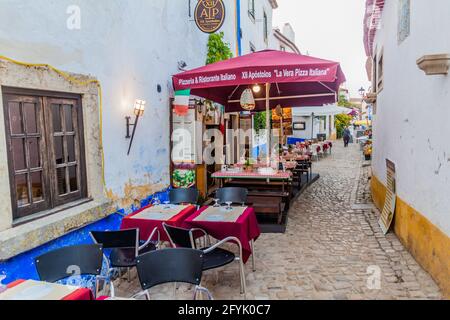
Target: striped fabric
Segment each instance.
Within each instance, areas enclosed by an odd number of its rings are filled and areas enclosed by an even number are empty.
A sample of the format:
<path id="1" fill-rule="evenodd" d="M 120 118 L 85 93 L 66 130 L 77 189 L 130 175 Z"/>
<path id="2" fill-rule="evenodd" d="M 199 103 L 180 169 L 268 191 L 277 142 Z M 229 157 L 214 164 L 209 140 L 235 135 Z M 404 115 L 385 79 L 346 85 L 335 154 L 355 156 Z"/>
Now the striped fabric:
<path id="1" fill-rule="evenodd" d="M 183 90 L 175 91 L 175 98 L 173 103 L 174 111 L 178 116 L 183 116 L 187 115 L 189 109 L 190 89 L 186 89 L 188 90 Z"/>

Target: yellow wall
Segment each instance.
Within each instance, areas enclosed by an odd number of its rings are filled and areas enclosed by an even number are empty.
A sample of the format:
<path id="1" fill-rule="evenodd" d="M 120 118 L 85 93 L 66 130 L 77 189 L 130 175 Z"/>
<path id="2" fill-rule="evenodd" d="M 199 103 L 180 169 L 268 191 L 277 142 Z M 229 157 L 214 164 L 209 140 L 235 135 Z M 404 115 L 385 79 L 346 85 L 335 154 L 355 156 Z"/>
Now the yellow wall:
<path id="1" fill-rule="evenodd" d="M 435 226 L 426 218 L 421 214 L 401 199 L 397 197 L 397 204 L 394 225 L 394 231 L 404 245 L 411 253 L 422 267 L 429 272 L 441 288 L 446 297 L 450 299 L 450 238 Z M 373 176 L 371 182 L 373 200 L 378 209 L 382 210 L 386 193 L 386 188 L 377 177 Z"/>

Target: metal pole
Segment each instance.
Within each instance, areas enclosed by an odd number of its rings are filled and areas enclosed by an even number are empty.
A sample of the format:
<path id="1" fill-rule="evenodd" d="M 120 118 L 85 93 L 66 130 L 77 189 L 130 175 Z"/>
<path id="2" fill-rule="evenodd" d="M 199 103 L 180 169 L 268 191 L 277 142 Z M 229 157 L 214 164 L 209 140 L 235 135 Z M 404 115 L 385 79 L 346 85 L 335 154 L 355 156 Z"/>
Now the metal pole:
<path id="1" fill-rule="evenodd" d="M 314 123 L 315 113 L 312 113 L 312 123 L 311 136 L 311 140 L 314 140 Z"/>
<path id="2" fill-rule="evenodd" d="M 267 166 L 270 166 L 271 152 L 271 130 L 270 126 L 271 120 L 270 122 L 271 117 L 270 110 L 270 83 L 266 83 L 266 118 L 267 142 Z"/>

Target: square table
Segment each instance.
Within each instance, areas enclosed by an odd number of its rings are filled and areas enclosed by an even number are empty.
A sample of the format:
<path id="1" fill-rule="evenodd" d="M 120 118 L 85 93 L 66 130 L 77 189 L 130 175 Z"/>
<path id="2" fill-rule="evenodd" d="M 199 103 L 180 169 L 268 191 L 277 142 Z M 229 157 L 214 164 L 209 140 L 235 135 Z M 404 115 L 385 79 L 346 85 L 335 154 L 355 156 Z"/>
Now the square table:
<path id="1" fill-rule="evenodd" d="M 94 298 L 91 290 L 87 288 L 83 288 L 32 280 L 18 280 L 6 286 L 8 289 L 4 292 L 0 294 L 0 300 L 94 300 Z"/>
<path id="2" fill-rule="evenodd" d="M 216 212 L 210 211 L 212 207 L 205 206 L 184 221 L 184 228 L 200 228 L 205 230 L 210 235 L 218 240 L 222 240 L 228 237 L 235 237 L 239 239 L 242 245 L 243 253 L 243 262 L 246 263 L 252 254 L 253 248 L 253 242 L 258 239 L 261 233 L 256 217 L 254 209 L 250 207 L 238 208 L 228 214 L 224 213 L 223 218 Z"/>
<path id="3" fill-rule="evenodd" d="M 192 205 L 181 206 L 175 205 L 165 206 L 167 205 L 161 205 L 155 206 L 151 205 L 141 209 L 138 211 L 124 218 L 122 221 L 120 229 L 122 230 L 131 229 L 139 229 L 140 240 L 147 241 L 154 229 L 158 228 L 161 237 L 161 241 L 170 241 L 163 227 L 163 223 L 176 227 L 181 227 L 184 220 L 196 211 L 196 206 Z"/>

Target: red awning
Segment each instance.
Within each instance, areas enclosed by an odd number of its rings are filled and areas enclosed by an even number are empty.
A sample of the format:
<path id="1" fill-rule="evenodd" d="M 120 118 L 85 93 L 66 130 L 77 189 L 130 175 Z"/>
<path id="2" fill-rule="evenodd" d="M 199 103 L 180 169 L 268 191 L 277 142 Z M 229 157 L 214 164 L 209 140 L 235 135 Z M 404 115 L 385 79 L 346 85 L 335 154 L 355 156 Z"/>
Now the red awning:
<path id="1" fill-rule="evenodd" d="M 175 90 L 191 89 L 191 94 L 211 100 L 224 105 L 227 112 L 242 111 L 239 101 L 243 91 L 253 84 L 271 84 L 270 93 L 270 108 L 274 108 L 279 104 L 284 107 L 317 106 L 336 102 L 340 85 L 345 81 L 345 76 L 342 71 L 339 63 L 298 54 L 271 50 L 265 50 L 205 66 L 173 76 L 173 83 Z M 256 109 L 260 111 L 265 110 L 266 97 L 263 86 L 260 93 L 254 95 L 257 103 Z"/>

